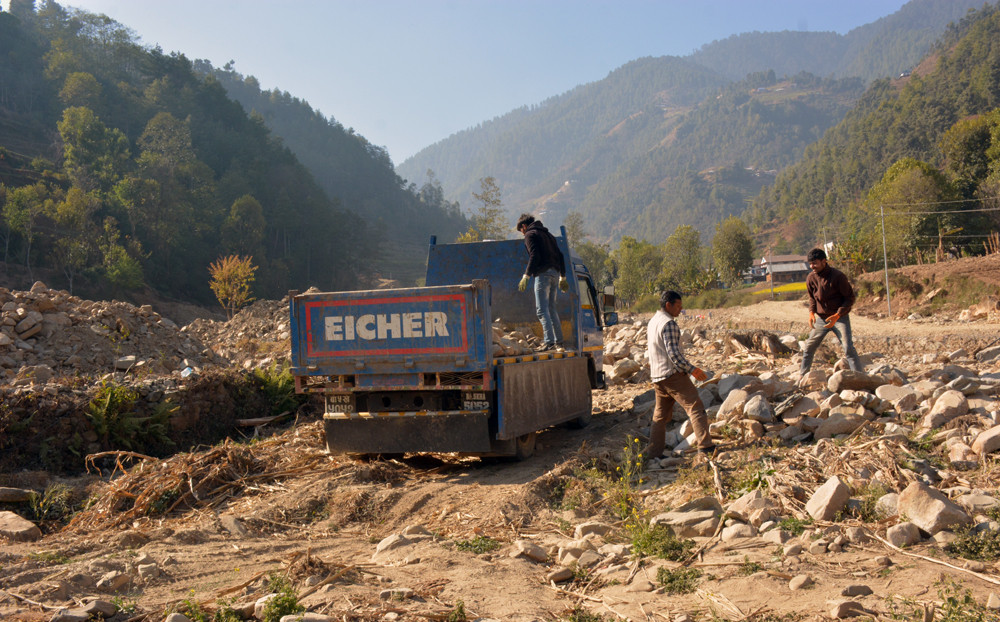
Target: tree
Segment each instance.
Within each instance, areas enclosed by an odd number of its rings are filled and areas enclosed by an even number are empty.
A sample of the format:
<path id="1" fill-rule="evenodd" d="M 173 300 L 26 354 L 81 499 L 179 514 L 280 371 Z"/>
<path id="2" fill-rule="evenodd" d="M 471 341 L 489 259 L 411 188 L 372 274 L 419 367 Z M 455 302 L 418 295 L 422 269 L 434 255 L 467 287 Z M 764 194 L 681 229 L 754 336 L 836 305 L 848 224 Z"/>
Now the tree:
<path id="1" fill-rule="evenodd" d="M 697 289 L 697 285 L 701 271 L 701 246 L 700 233 L 690 225 L 682 225 L 668 238 L 664 246 L 664 254 L 660 282 L 669 289 L 676 289 L 690 291 Z"/>
<path id="2" fill-rule="evenodd" d="M 120 234 L 115 220 L 109 217 L 104 220 L 104 235 L 100 245 L 100 250 L 102 254 L 104 274 L 109 283 L 115 288 L 123 290 L 134 290 L 142 287 L 143 283 L 142 267 L 137 259 L 130 255 L 127 249 L 120 242 Z"/>
<path id="3" fill-rule="evenodd" d="M 462 234 L 456 241 L 460 243 L 476 242 L 486 240 L 501 240 L 506 239 L 511 228 L 506 213 L 502 207 L 501 192 L 494 178 L 492 176 L 480 179 L 481 192 L 472 194 L 481 204 L 479 209 L 471 215 L 472 224 L 466 233 Z"/>
<path id="4" fill-rule="evenodd" d="M 737 217 L 731 216 L 716 225 L 716 232 L 713 239 L 712 254 L 716 268 L 721 279 L 731 286 L 741 283 L 743 273 L 752 265 L 753 257 L 753 244 L 750 230 L 747 224 Z"/>
<path id="5" fill-rule="evenodd" d="M 73 72 L 66 77 L 63 87 L 60 91 L 59 97 L 66 106 L 82 106 L 93 109 L 98 102 L 102 90 L 100 84 L 92 74 L 85 72 Z"/>
<path id="6" fill-rule="evenodd" d="M 242 257 L 234 255 L 219 258 L 208 267 L 211 277 L 209 284 L 221 306 L 225 309 L 229 320 L 233 317 L 237 310 L 255 299 L 250 295 L 257 268 L 252 262 L 252 257 L 248 256 Z"/>
<path id="7" fill-rule="evenodd" d="M 7 197 L 2 210 L 3 217 L 8 227 L 20 236 L 24 243 L 25 257 L 25 265 L 31 278 L 31 261 L 32 244 L 36 237 L 38 221 L 47 214 L 51 214 L 54 210 L 52 195 L 49 187 L 40 182 L 30 186 L 24 186 L 8 190 Z"/>
<path id="8" fill-rule="evenodd" d="M 88 191 L 96 189 L 107 190 L 125 173 L 130 161 L 130 152 L 128 140 L 122 132 L 116 129 L 106 127 L 91 109 L 77 106 L 68 108 L 64 111 L 62 120 L 58 124 L 58 129 L 64 145 L 65 165 L 68 174 L 75 185 Z"/>
<path id="9" fill-rule="evenodd" d="M 621 240 L 618 248 L 610 254 L 616 275 L 614 283 L 617 295 L 625 304 L 632 304 L 637 301 L 640 296 L 654 292 L 656 287 L 656 279 L 661 269 L 663 258 L 662 249 L 644 240 L 639 241 L 629 236 L 624 236 Z"/>
<path id="10" fill-rule="evenodd" d="M 869 247 L 880 248 L 883 221 L 885 230 L 885 251 L 890 264 L 901 265 L 909 262 L 922 247 L 936 246 L 939 233 L 958 232 L 973 223 L 961 213 L 947 214 L 958 208 L 951 202 L 958 198 L 958 194 L 942 173 L 931 165 L 912 158 L 904 158 L 891 165 L 880 181 L 871 188 L 864 204 L 868 215 L 865 227 L 860 233 L 869 237 Z"/>
<path id="11" fill-rule="evenodd" d="M 606 244 L 599 244 L 585 240 L 574 244 L 573 249 L 580 257 L 589 270 L 595 285 L 600 291 L 604 286 L 612 284 L 612 280 L 611 275 L 607 268 L 607 264 L 610 258 L 609 246 Z"/>
<path id="12" fill-rule="evenodd" d="M 266 225 L 263 208 L 257 199 L 250 195 L 244 195 L 232 203 L 229 214 L 222 228 L 222 237 L 223 245 L 227 251 L 239 254 L 252 255 L 259 252 L 264 236 Z"/>
<path id="13" fill-rule="evenodd" d="M 566 228 L 568 241 L 573 248 L 577 247 L 589 236 L 584 227 L 583 217 L 579 212 L 571 211 L 567 213 L 562 225 Z"/>

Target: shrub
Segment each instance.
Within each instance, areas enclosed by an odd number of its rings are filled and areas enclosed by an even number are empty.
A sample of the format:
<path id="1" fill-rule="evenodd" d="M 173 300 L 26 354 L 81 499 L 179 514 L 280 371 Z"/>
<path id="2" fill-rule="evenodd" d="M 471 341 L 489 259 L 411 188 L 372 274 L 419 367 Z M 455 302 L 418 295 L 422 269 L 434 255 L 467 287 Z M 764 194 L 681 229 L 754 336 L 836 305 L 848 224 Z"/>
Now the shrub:
<path id="1" fill-rule="evenodd" d="M 669 594 L 684 594 L 692 592 L 697 588 L 697 580 L 702 576 L 702 572 L 698 569 L 694 568 L 679 568 L 671 570 L 665 567 L 660 567 L 657 572 L 657 581 L 664 589 L 664 593 Z"/>

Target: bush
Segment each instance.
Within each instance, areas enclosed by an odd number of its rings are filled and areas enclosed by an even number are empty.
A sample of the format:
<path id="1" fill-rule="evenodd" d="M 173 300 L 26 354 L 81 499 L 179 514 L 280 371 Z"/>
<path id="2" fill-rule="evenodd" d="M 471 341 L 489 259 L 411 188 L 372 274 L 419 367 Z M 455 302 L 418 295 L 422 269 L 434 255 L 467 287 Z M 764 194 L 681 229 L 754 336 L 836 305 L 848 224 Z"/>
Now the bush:
<path id="1" fill-rule="evenodd" d="M 657 572 L 657 581 L 664 589 L 664 593 L 669 594 L 685 594 L 695 591 L 697 584 L 697 580 L 702 576 L 702 572 L 695 568 L 679 568 L 671 570 L 665 567 L 660 567 Z"/>

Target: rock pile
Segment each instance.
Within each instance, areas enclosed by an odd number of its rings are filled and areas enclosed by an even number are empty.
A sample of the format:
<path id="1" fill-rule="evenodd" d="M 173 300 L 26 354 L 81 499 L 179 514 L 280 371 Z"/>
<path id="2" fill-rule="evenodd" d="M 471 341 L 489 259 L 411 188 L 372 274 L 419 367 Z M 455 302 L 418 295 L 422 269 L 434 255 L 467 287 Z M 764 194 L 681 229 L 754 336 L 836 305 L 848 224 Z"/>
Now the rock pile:
<path id="1" fill-rule="evenodd" d="M 168 374 L 216 362 L 215 357 L 200 343 L 184 335 L 176 324 L 158 314 L 148 305 L 139 307 L 123 302 L 99 302 L 84 300 L 60 290 L 51 290 L 37 281 L 28 292 L 0 289 L 0 370 L 8 382 L 17 385 L 42 384 L 57 376 L 94 376 L 118 371 Z"/>

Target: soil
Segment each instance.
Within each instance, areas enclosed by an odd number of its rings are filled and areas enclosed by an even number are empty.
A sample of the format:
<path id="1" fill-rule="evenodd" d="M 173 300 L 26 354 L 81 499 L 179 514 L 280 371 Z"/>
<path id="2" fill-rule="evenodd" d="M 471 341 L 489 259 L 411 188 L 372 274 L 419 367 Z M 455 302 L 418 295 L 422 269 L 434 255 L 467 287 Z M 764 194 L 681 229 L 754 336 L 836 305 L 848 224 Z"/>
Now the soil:
<path id="1" fill-rule="evenodd" d="M 204 493 L 169 510 L 131 518 L 128 502 L 80 514 L 67 526 L 42 523 L 46 534 L 38 542 L 0 544 L 0 620 L 41 621 L 93 594 L 131 608 L 115 620 L 163 620 L 167 611 L 190 610 L 193 603 L 211 611 L 227 598 L 243 604 L 267 593 L 265 578 L 272 573 L 289 574 L 304 606 L 337 620 L 429 620 L 486 618 L 520 621 L 570 619 L 674 620 L 681 613 L 699 620 L 828 620 L 848 585 L 866 584 L 874 594 L 853 599 L 885 619 L 893 604 L 940 605 L 951 589 L 939 579 L 955 581 L 981 604 L 1000 589 L 1000 575 L 992 562 L 979 565 L 945 555 L 932 539 L 902 551 L 873 538 L 847 546 L 842 553 L 782 555 L 779 545 L 756 538 L 726 542 L 700 538 L 705 550 L 688 564 L 704 573 L 697 591 L 681 595 L 635 590 L 643 577 L 656 587 L 658 567 L 676 568 L 678 563 L 624 558 L 618 571 L 580 573 L 571 583 L 549 583 L 545 578 L 554 565 L 512 556 L 515 540 L 529 540 L 548 547 L 573 538 L 573 526 L 596 519 L 614 526 L 605 542 L 628 541 L 612 502 L 586 473 L 603 469 L 613 481 L 617 460 L 631 439 L 642 435 L 644 423 L 632 408 L 649 386 L 627 384 L 594 392 L 594 421 L 585 429 L 552 428 L 540 434 L 533 458 L 520 462 L 446 456 L 409 455 L 392 459 L 359 460 L 325 453 L 322 426 L 314 413 L 283 429 L 260 428 L 258 439 L 147 462 L 106 483 L 89 480 L 89 492 L 107 495 L 118 486 L 124 498 L 161 485 L 171 476 Z M 689 457 L 680 469 L 649 473 L 637 492 L 650 513 L 662 512 L 713 488 L 711 466 L 724 476 L 715 480 L 715 491 L 729 496 L 735 478 L 751 465 L 769 465 L 810 492 L 822 482 L 818 444 L 788 447 L 746 446 L 719 453 L 709 466 Z M 852 321 L 860 351 L 894 357 L 965 348 L 970 354 L 1000 339 L 1000 323 L 958 323 L 955 311 L 913 320 L 879 318 L 881 300 L 860 300 Z M 806 309 L 802 301 L 785 301 L 711 312 L 688 311 L 685 328 L 725 325 L 796 334 L 806 331 Z M 955 262 L 950 274 L 967 274 L 993 287 L 1000 285 L 1000 255 L 977 262 Z M 872 524 L 846 518 L 839 523 L 813 523 L 803 542 L 856 525 L 881 536 L 892 520 Z M 378 543 L 415 525 L 430 533 L 398 551 L 376 554 Z M 131 582 L 115 596 L 88 585 L 113 568 L 130 572 Z M 849 444 L 826 468 L 862 468 L 871 457 L 852 452 Z M 995 490 L 996 461 L 991 458 L 967 478 Z M 915 266 L 910 277 L 917 282 L 946 278 L 941 266 Z M 138 579 L 137 560 L 158 564 L 163 576 Z M 790 590 L 789 579 L 805 573 L 816 583 L 808 589 Z M 497 550 L 478 553 L 462 549 L 476 541 L 500 543 Z M 817 464 L 797 475 L 782 465 Z M 388 599 L 384 590 L 411 589 Z M 245 531 L 228 527 L 235 517 Z"/>

